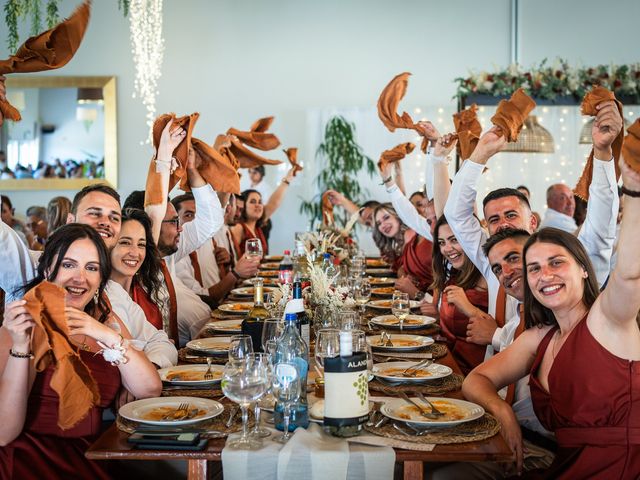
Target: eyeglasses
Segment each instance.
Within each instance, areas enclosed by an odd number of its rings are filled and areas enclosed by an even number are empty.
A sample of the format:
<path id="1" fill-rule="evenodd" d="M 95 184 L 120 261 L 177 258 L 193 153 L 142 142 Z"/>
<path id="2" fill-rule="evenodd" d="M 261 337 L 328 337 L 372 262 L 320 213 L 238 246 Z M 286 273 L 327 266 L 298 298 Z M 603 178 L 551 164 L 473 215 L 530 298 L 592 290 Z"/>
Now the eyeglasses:
<path id="1" fill-rule="evenodd" d="M 177 229 L 179 226 L 180 222 L 179 218 L 176 218 L 168 220 L 163 220 L 162 223 L 171 224 L 173 224 Z"/>

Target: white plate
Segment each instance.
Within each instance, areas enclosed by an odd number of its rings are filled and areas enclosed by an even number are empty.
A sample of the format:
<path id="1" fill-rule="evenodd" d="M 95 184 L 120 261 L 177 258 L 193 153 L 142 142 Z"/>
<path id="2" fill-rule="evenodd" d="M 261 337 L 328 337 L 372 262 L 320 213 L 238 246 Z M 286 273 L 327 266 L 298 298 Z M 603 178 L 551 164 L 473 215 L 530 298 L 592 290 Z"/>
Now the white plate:
<path id="1" fill-rule="evenodd" d="M 419 329 L 437 322 L 435 318 L 427 316 L 409 314 L 403 323 L 403 329 L 407 330 L 414 329 Z M 374 317 L 369 321 L 373 324 L 392 329 L 399 329 L 400 327 L 399 320 L 393 315 L 383 315 Z M 417 323 L 407 323 L 408 321 Z"/>
<path id="2" fill-rule="evenodd" d="M 254 287 L 241 287 L 239 288 L 233 289 L 230 293 L 237 296 L 241 296 L 254 297 Z M 266 286 L 268 287 L 263 287 L 263 293 L 270 293 L 275 292 L 276 288 Z"/>
<path id="3" fill-rule="evenodd" d="M 479 418 L 483 416 L 485 411 L 482 407 L 476 404 L 458 399 L 435 397 L 427 397 L 429 401 L 436 402 L 436 408 L 439 408 L 438 402 L 445 402 L 456 407 L 464 417 L 456 420 L 447 420 L 447 417 L 440 417 L 446 420 L 434 419 L 429 419 L 423 416 L 418 412 L 411 412 L 415 408 L 402 399 L 397 398 L 389 399 L 380 409 L 381 413 L 392 419 L 412 424 L 418 427 L 447 426 L 451 426 L 471 421 Z M 429 411 L 431 409 L 417 397 L 412 398 L 417 404 L 425 406 L 425 410 Z M 410 419 L 400 416 L 404 413 L 409 415 Z"/>
<path id="4" fill-rule="evenodd" d="M 375 288 L 385 286 L 394 285 L 396 280 L 395 278 L 387 277 L 370 277 L 368 278 L 372 288 Z"/>
<path id="5" fill-rule="evenodd" d="M 265 262 L 267 263 L 263 263 L 260 265 L 260 269 L 267 270 L 279 270 L 280 264 L 277 262 Z"/>
<path id="6" fill-rule="evenodd" d="M 407 383 L 424 383 L 449 376 L 453 373 L 452 369 L 447 366 L 433 363 L 427 367 L 422 367 L 418 369 L 421 371 L 426 371 L 430 373 L 430 375 L 425 377 L 405 377 L 398 375 L 388 374 L 384 371 L 392 368 L 395 369 L 405 370 L 419 362 L 416 361 L 411 361 L 407 362 L 388 362 L 375 364 L 372 371 L 375 376 L 387 381 Z"/>
<path id="7" fill-rule="evenodd" d="M 160 376 L 162 381 L 175 385 L 208 385 L 221 382 L 222 377 L 222 373 L 224 370 L 224 366 L 220 365 L 211 365 L 211 371 L 214 376 L 214 380 L 185 380 L 171 379 L 168 377 L 174 373 L 186 372 L 190 371 L 195 372 L 201 372 L 203 373 L 207 371 L 207 365 L 182 365 L 178 366 L 165 368 L 158 370 Z"/>
<path id="8" fill-rule="evenodd" d="M 388 276 L 393 275 L 393 271 L 387 268 L 366 268 L 365 270 L 366 274 L 370 275 L 379 276 Z"/>
<path id="9" fill-rule="evenodd" d="M 383 299 L 381 300 L 374 300 L 367 303 L 366 306 L 374 309 L 383 310 L 391 310 L 392 300 L 388 299 Z M 410 308 L 412 309 L 419 308 L 420 304 L 418 301 L 410 300 Z"/>
<path id="10" fill-rule="evenodd" d="M 263 285 L 266 286 L 273 288 L 274 288 L 275 291 L 279 285 L 279 282 L 277 278 L 268 278 L 260 277 L 263 281 Z M 242 282 L 243 285 L 247 285 L 248 286 L 253 285 L 253 278 L 249 279 L 247 279 Z"/>
<path id="11" fill-rule="evenodd" d="M 243 319 L 234 320 L 228 320 L 209 322 L 205 326 L 206 328 L 213 331 L 226 333 L 241 334 L 241 326 Z"/>
<path id="12" fill-rule="evenodd" d="M 184 397 L 167 397 L 151 398 L 135 401 L 122 406 L 119 410 L 119 414 L 123 417 L 130 420 L 146 424 L 168 426 L 183 425 L 200 422 L 206 419 L 212 418 L 222 413 L 224 409 L 223 405 L 216 401 L 207 399 L 186 396 Z M 188 403 L 191 408 L 197 408 L 204 411 L 205 413 L 189 420 L 150 420 L 144 417 L 153 410 L 162 407 L 169 407 L 175 409 L 182 403 Z"/>
<path id="13" fill-rule="evenodd" d="M 266 255 L 262 257 L 262 261 L 269 262 L 279 262 L 283 260 L 283 255 Z"/>
<path id="14" fill-rule="evenodd" d="M 223 312 L 233 314 L 242 315 L 246 315 L 250 311 L 253 306 L 253 302 L 238 302 L 236 303 L 222 304 L 218 306 L 218 309 Z"/>
<path id="15" fill-rule="evenodd" d="M 231 337 L 225 336 L 227 337 L 214 337 L 192 340 L 186 344 L 187 349 L 203 354 L 223 354 L 228 353 Z"/>
<path id="16" fill-rule="evenodd" d="M 391 334 L 390 336 L 391 342 L 395 344 L 394 347 L 378 345 L 378 342 L 381 337 L 379 335 L 367 336 L 367 343 L 374 349 L 390 351 L 410 351 L 419 349 L 434 343 L 434 341 L 431 337 L 415 335 L 395 334 Z M 411 341 L 417 344 L 404 346 L 398 344 L 402 341 Z"/>

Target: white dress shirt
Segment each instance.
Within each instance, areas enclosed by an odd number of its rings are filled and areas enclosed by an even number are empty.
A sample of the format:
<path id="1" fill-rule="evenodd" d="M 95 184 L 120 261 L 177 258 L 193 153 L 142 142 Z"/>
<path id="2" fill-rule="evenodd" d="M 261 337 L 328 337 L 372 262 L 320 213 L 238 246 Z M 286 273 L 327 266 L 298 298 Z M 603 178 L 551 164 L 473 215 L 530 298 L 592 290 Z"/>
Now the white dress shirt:
<path id="1" fill-rule="evenodd" d="M 433 237 L 431 233 L 430 227 L 425 217 L 419 214 L 415 207 L 410 201 L 402 192 L 397 185 L 393 184 L 386 188 L 392 205 L 402 222 L 421 236 L 432 242 L 433 242 Z"/>
<path id="2" fill-rule="evenodd" d="M 488 284 L 489 306 L 489 314 L 495 317 L 496 300 L 499 287 L 499 282 L 491 270 L 489 262 L 482 250 L 482 245 L 486 242 L 487 236 L 473 212 L 477 194 L 477 184 L 485 166 L 469 160 L 464 162 L 454 179 L 444 211 L 450 227 L 466 254 L 483 275 Z M 593 176 L 589 189 L 589 199 L 586 218 L 578 236 L 590 257 L 600 286 L 608 279 L 611 253 L 616 231 L 616 221 L 619 201 L 617 191 L 614 161 L 601 161 L 594 158 Z M 512 342 L 517 323 L 509 325 L 517 316 L 517 300 L 507 295 L 505 318 L 505 333 L 499 327 L 494 334 L 492 344 L 488 348 L 488 357 Z"/>
<path id="3" fill-rule="evenodd" d="M 551 227 L 557 228 L 572 234 L 575 233 L 578 227 L 573 217 L 572 217 L 561 212 L 555 210 L 549 207 L 546 212 L 545 216 L 541 223 L 540 228 Z"/>
<path id="4" fill-rule="evenodd" d="M 139 341 L 143 347 L 143 351 L 151 362 L 163 368 L 177 364 L 177 350 L 164 331 L 159 330 L 147 321 L 142 309 L 132 301 L 128 294 L 116 282 L 108 281 L 106 292 L 115 314 L 120 318 L 131 334 L 132 339 Z M 6 303 L 23 298 L 22 294 L 14 294 L 15 290 L 34 278 L 36 273 L 35 267 L 42 252 L 28 251 L 13 230 L 5 223 L 0 221 L 0 282 L 0 286 L 6 293 Z"/>
<path id="5" fill-rule="evenodd" d="M 210 185 L 192 189 L 196 206 L 196 216 L 194 220 L 185 224 L 181 233 L 177 252 L 164 257 L 175 288 L 177 304 L 177 315 L 180 347 L 197 335 L 205 324 L 210 320 L 211 311 L 208 305 L 199 298 L 197 293 L 187 286 L 180 278 L 177 272 L 177 263 L 184 259 L 189 260 L 189 254 L 197 249 L 205 243 L 211 244 L 211 239 L 214 235 L 224 224 L 224 214 L 217 196 Z"/>
<path id="6" fill-rule="evenodd" d="M 176 272 L 179 279 L 189 288 L 199 295 L 209 295 L 208 288 L 220 282 L 220 273 L 213 246 L 213 242 L 209 241 L 200 246 L 196 251 L 199 266 L 202 279 L 201 285 L 195 277 L 195 271 L 190 256 L 182 258 L 176 265 Z"/>

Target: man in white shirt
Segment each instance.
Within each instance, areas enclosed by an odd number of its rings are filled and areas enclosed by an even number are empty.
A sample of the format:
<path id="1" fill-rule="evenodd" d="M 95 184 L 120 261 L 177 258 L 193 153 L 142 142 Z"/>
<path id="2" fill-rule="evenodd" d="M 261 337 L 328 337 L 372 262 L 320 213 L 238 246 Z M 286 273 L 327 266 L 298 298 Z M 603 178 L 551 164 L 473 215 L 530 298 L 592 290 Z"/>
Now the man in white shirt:
<path id="1" fill-rule="evenodd" d="M 181 281 L 192 290 L 206 303 L 213 308 L 235 287 L 238 281 L 252 277 L 258 271 L 260 260 L 255 257 L 243 257 L 234 262 L 230 252 L 223 245 L 227 245 L 230 239 L 223 233 L 228 231 L 226 224 L 216 233 L 211 242 L 206 242 L 187 257 L 182 258 L 176 265 L 176 272 Z M 172 200 L 183 225 L 197 218 L 195 202 L 188 193 L 177 197 Z M 224 217 L 225 222 L 235 219 L 235 201 L 233 195 L 223 195 L 229 198 Z M 224 272 L 220 272 L 220 265 L 224 266 Z"/>
<path id="2" fill-rule="evenodd" d="M 142 309 L 127 296 L 113 293 L 120 293 L 110 280 L 106 290 L 114 312 L 125 324 L 133 339 L 138 341 L 137 346 L 141 347 L 151 362 L 162 368 L 177 364 L 177 350 L 168 338 L 165 332 L 157 329 L 147 321 Z M 74 198 L 67 223 L 76 222 L 86 224 L 94 228 L 101 235 L 109 251 L 115 246 L 120 232 L 121 209 L 117 192 L 107 185 L 92 185 L 82 189 Z M 35 266 L 41 252 L 28 251 L 10 227 L 0 221 L 0 287 L 7 292 L 6 303 L 19 299 L 14 295 L 14 291 L 35 277 Z"/>
<path id="3" fill-rule="evenodd" d="M 546 192 L 547 204 L 548 208 L 540 228 L 551 227 L 555 227 L 570 233 L 574 233 L 578 228 L 573 216 L 575 212 L 576 205 L 573 193 L 569 187 L 563 184 L 554 184 L 549 187 Z"/>

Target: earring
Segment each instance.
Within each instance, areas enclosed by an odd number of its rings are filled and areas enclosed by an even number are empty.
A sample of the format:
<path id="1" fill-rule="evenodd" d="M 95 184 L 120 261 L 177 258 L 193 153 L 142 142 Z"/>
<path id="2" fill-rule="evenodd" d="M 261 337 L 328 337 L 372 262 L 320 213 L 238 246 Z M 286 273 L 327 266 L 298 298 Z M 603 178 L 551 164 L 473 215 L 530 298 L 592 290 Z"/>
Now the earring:
<path id="1" fill-rule="evenodd" d="M 99 290 L 96 290 L 95 294 L 94 295 L 94 303 L 97 305 L 99 302 Z"/>
<path id="2" fill-rule="evenodd" d="M 588 278 L 588 272 L 584 271 L 586 272 L 583 272 L 583 278 L 586 279 Z"/>

